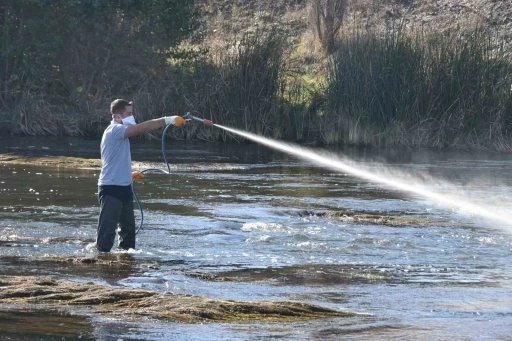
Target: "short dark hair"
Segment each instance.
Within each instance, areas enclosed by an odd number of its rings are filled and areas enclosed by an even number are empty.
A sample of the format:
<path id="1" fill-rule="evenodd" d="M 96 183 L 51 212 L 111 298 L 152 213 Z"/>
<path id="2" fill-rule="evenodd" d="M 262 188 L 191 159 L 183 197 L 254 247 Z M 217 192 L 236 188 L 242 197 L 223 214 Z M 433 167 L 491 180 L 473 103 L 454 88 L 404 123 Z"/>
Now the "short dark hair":
<path id="1" fill-rule="evenodd" d="M 124 112 L 125 108 L 128 106 L 132 106 L 132 103 L 133 102 L 122 99 L 117 99 L 111 102 L 110 111 L 112 115 L 116 114 L 120 114 Z"/>

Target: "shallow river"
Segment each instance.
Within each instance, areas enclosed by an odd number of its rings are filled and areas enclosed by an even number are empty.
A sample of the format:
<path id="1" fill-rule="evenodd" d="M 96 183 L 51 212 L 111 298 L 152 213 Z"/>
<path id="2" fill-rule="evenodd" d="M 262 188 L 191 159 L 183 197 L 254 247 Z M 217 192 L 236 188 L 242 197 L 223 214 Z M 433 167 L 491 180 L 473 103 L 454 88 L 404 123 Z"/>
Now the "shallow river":
<path id="1" fill-rule="evenodd" d="M 358 314 L 351 318 L 325 319 L 285 323 L 227 323 L 185 324 L 142 319 L 109 318 L 92 314 L 84 309 L 46 310 L 40 307 L 0 305 L 0 339 L 51 340 L 292 340 L 512 340 L 512 227 L 456 209 L 442 206 L 416 195 L 407 194 L 345 174 L 338 174 L 313 164 L 255 145 L 172 142 L 166 143 L 172 175 L 149 174 L 137 187 L 144 211 L 144 224 L 138 235 L 137 250 L 129 253 L 114 252 L 112 257 L 130 258 L 133 268 L 114 271 L 110 268 L 43 262 L 43 256 L 79 257 L 96 255 L 89 245 L 94 241 L 98 209 L 96 187 L 99 170 L 0 164 L 0 275 L 44 275 L 61 279 L 226 299 L 249 300 L 291 300 L 311 303 Z M 346 150 L 338 152 L 371 169 L 393 168 L 427 179 L 443 179 L 428 188 L 439 193 L 458 194 L 469 200 L 506 211 L 512 196 L 512 155 L 429 151 L 389 151 Z M 21 138 L 1 140 L 0 153 L 35 153 L 99 158 L 99 140 Z M 133 159 L 142 163 L 142 167 L 164 167 L 159 142 L 145 142 L 132 140 Z M 395 224 L 332 218 L 310 214 L 345 210 L 404 218 L 411 223 Z M 217 282 L 195 277 L 189 273 L 202 273 L 236 277 L 236 281 Z M 19 334 L 1 327 L 13 324 L 18 325 Z"/>

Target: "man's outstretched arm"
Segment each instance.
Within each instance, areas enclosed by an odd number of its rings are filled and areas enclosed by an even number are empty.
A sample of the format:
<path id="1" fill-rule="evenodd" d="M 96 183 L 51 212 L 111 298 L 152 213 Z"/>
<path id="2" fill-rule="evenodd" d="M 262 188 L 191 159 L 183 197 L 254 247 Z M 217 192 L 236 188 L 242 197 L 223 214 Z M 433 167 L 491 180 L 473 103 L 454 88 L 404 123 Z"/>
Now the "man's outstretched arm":
<path id="1" fill-rule="evenodd" d="M 163 127 L 170 124 L 173 124 L 178 127 L 187 123 L 181 116 L 166 116 L 161 118 L 149 120 L 138 124 L 129 126 L 125 131 L 124 136 L 126 138 L 152 131 Z"/>

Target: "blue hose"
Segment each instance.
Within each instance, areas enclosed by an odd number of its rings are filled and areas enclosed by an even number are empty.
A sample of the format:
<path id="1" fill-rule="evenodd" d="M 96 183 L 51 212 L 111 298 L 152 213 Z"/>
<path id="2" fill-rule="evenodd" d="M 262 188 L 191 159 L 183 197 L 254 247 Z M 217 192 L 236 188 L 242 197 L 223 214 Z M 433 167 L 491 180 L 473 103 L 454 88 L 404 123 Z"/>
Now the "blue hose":
<path id="1" fill-rule="evenodd" d="M 164 130 L 162 134 L 162 152 L 164 159 L 166 165 L 167 165 L 168 173 L 170 176 L 170 166 L 168 161 L 167 158 L 165 144 L 165 136 L 167 131 L 171 126 L 172 125 L 167 125 Z"/>
<path id="2" fill-rule="evenodd" d="M 171 174 L 170 169 L 170 165 L 167 158 L 165 144 L 165 138 L 167 130 L 171 127 L 171 125 L 167 125 L 164 130 L 162 134 L 162 152 L 165 163 L 167 166 L 167 172 L 164 170 L 156 168 L 151 168 L 145 169 L 140 172 L 143 174 L 149 171 L 157 171 L 166 174 Z M 136 233 L 137 235 L 142 228 L 144 220 L 144 214 L 143 209 L 135 188 L 135 183 L 133 180 L 131 186 L 132 187 L 132 191 L 140 211 L 141 220 L 138 229 L 137 228 Z"/>

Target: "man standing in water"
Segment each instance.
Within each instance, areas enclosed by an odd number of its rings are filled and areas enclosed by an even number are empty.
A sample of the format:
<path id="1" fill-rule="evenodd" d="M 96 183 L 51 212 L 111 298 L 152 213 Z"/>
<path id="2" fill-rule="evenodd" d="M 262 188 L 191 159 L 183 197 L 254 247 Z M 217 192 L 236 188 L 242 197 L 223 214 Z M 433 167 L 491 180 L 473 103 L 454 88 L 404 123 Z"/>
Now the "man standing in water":
<path id="1" fill-rule="evenodd" d="M 132 180 L 131 157 L 129 137 L 158 129 L 173 123 L 177 127 L 187 123 L 181 116 L 168 116 L 157 119 L 150 120 L 137 124 L 132 114 L 132 102 L 122 99 L 116 99 L 111 104 L 110 111 L 112 115 L 111 124 L 105 129 L 101 142 L 101 156 L 102 166 L 98 184 L 98 193 L 100 208 L 97 231 L 96 248 L 103 252 L 109 252 L 114 244 L 117 227 L 119 223 L 119 248 L 126 250 L 135 247 L 135 237 L 136 233 L 132 190 L 131 186 Z"/>

